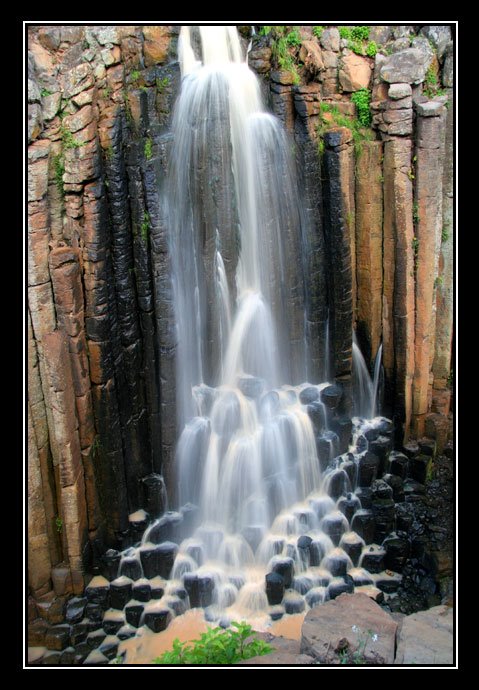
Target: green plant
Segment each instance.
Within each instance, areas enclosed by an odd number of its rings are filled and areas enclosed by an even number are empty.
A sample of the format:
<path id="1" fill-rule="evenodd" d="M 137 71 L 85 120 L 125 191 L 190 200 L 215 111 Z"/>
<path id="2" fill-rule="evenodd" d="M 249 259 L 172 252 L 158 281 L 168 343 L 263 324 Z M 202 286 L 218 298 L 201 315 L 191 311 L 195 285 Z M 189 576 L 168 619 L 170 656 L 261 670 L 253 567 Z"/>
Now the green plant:
<path id="1" fill-rule="evenodd" d="M 415 176 L 413 168 L 412 167 L 408 170 L 407 175 L 408 177 L 412 182 L 415 178 Z"/>
<path id="2" fill-rule="evenodd" d="M 289 46 L 298 47 L 301 45 L 301 37 L 298 29 L 294 28 L 286 35 L 286 39 L 287 43 Z"/>
<path id="3" fill-rule="evenodd" d="M 367 41 L 369 38 L 370 27 L 363 25 L 361 26 L 356 26 L 351 29 L 351 38 L 355 40 Z"/>
<path id="4" fill-rule="evenodd" d="M 418 203 L 417 201 L 413 203 L 413 221 L 414 225 L 417 225 L 420 221 L 419 212 L 419 208 Z"/>
<path id="5" fill-rule="evenodd" d="M 150 218 L 149 213 L 145 211 L 144 213 L 143 220 L 140 227 L 141 232 L 141 236 L 144 243 L 146 243 L 148 238 L 148 234 L 150 229 Z"/>
<path id="6" fill-rule="evenodd" d="M 273 649 L 265 642 L 256 638 L 247 642 L 248 638 L 252 638 L 252 627 L 245 623 L 232 622 L 230 628 L 225 630 L 219 627 L 211 628 L 198 639 L 188 642 L 180 642 L 177 637 L 173 643 L 173 649 L 156 658 L 153 663 L 158 664 L 178 664 L 182 665 L 189 664 L 233 664 L 241 660 L 250 658 L 254 656 L 267 654 Z"/>
<path id="7" fill-rule="evenodd" d="M 152 149 L 153 143 L 151 137 L 147 137 L 145 141 L 144 148 L 144 153 L 147 160 L 151 160 L 153 153 Z"/>
<path id="8" fill-rule="evenodd" d="M 291 44 L 288 41 L 289 34 L 286 36 L 282 35 L 275 39 L 272 44 L 272 52 L 280 68 L 291 73 L 293 78 L 293 83 L 297 85 L 300 83 L 300 77 L 292 55 L 289 49 Z M 278 28 L 277 26 L 275 30 L 275 35 Z"/>
<path id="9" fill-rule="evenodd" d="M 56 515 L 55 521 L 55 525 L 58 533 L 61 533 L 63 528 L 63 521 L 61 517 L 57 516 Z"/>
<path id="10" fill-rule="evenodd" d="M 444 224 L 442 229 L 441 236 L 442 243 L 443 243 L 447 242 L 450 236 L 449 230 L 449 226 L 446 224 Z"/>
<path id="11" fill-rule="evenodd" d="M 262 26 L 259 31 L 259 35 L 264 36 L 266 36 L 270 34 L 273 28 L 273 26 Z"/>
<path id="12" fill-rule="evenodd" d="M 364 141 L 374 139 L 374 134 L 370 128 L 363 127 L 358 118 L 354 118 L 348 115 L 345 115 L 340 112 L 338 106 L 323 102 L 320 105 L 321 115 L 328 113 L 328 117 L 321 117 L 320 122 L 317 128 L 318 140 L 318 151 L 321 155 L 324 151 L 324 143 L 322 139 L 325 133 L 334 126 L 345 127 L 351 130 L 356 156 L 360 156 L 362 152 L 362 148 Z"/>
<path id="13" fill-rule="evenodd" d="M 119 665 L 123 664 L 124 657 L 122 655 L 118 655 L 109 663 L 115 665 Z"/>
<path id="14" fill-rule="evenodd" d="M 447 381 L 448 386 L 452 388 L 454 379 L 454 371 L 451 367 Z"/>
<path id="15" fill-rule="evenodd" d="M 351 99 L 356 106 L 358 114 L 358 119 L 360 124 L 365 127 L 369 127 L 371 124 L 372 118 L 370 110 L 371 92 L 368 88 L 362 88 L 352 94 Z"/>
<path id="16" fill-rule="evenodd" d="M 320 25 L 321 26 L 313 26 L 313 28 L 312 32 L 315 37 L 319 39 L 320 39 L 322 34 L 325 29 L 325 27 Z"/>
<path id="17" fill-rule="evenodd" d="M 369 57 L 374 58 L 376 55 L 379 49 L 375 41 L 371 41 L 367 43 L 366 51 L 366 55 Z"/>
<path id="18" fill-rule="evenodd" d="M 140 76 L 140 71 L 138 70 L 133 70 L 131 73 L 131 78 L 132 82 L 136 82 L 139 80 Z"/>
<path id="19" fill-rule="evenodd" d="M 165 88 L 167 88 L 170 83 L 170 78 L 168 77 L 161 78 L 157 77 L 156 80 L 156 86 L 158 94 L 163 92 Z"/>
<path id="20" fill-rule="evenodd" d="M 62 152 L 54 156 L 53 160 L 55 179 L 56 184 L 59 191 L 62 197 L 64 196 L 64 187 L 63 176 L 65 172 L 65 168 L 63 154 Z"/>
<path id="21" fill-rule="evenodd" d="M 63 123 L 60 128 L 60 133 L 61 135 L 63 148 L 67 150 L 72 149 L 79 148 L 85 145 L 85 143 L 81 142 L 74 138 L 73 134 L 66 127 Z"/>
<path id="22" fill-rule="evenodd" d="M 419 239 L 415 236 L 414 235 L 411 243 L 411 247 L 413 252 L 414 267 L 416 270 L 417 266 L 419 247 Z"/>
<path id="23" fill-rule="evenodd" d="M 110 86 L 106 86 L 103 90 L 103 95 L 105 99 L 109 99 L 111 95 L 112 91 L 111 87 Z"/>
<path id="24" fill-rule="evenodd" d="M 436 72 L 432 64 L 428 69 L 425 76 L 424 83 L 423 94 L 429 98 L 433 98 L 445 94 L 445 90 L 439 87 L 438 77 Z"/>
<path id="25" fill-rule="evenodd" d="M 345 39 L 350 39 L 352 34 L 351 27 L 345 26 L 338 27 L 340 38 Z"/>
<path id="26" fill-rule="evenodd" d="M 48 96 L 52 95 L 52 91 L 51 93 L 47 88 L 42 88 L 40 94 L 42 99 Z"/>
<path id="27" fill-rule="evenodd" d="M 110 144 L 105 150 L 105 155 L 108 160 L 111 160 L 113 156 L 113 152 L 114 153 L 112 144 Z"/>
<path id="28" fill-rule="evenodd" d="M 434 286 L 437 287 L 442 287 L 444 283 L 444 279 L 443 276 L 437 276 L 434 282 Z"/>

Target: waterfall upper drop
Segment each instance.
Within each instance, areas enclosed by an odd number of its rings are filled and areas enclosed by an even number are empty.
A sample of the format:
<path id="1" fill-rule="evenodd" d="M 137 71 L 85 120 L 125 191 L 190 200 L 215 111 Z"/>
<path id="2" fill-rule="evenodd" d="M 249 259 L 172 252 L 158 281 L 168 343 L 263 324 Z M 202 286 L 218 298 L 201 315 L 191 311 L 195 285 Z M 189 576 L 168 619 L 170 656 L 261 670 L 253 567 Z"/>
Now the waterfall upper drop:
<path id="1" fill-rule="evenodd" d="M 291 149 L 279 121 L 263 109 L 257 78 L 247 66 L 235 27 L 183 27 L 180 34 L 179 52 L 183 81 L 173 120 L 173 147 L 168 192 L 178 344 L 177 367 L 177 400 L 179 429 L 184 428 L 177 451 L 180 499 L 199 503 L 204 518 L 213 519 L 234 530 L 255 524 L 267 529 L 278 511 L 319 486 L 319 472 L 312 426 L 293 389 L 280 395 L 279 386 L 304 382 L 307 373 L 300 207 Z M 266 392 L 277 405 L 268 409 Z"/>
<path id="2" fill-rule="evenodd" d="M 339 456 L 339 446 L 347 450 L 352 428 L 351 421 L 337 414 L 342 388 L 317 380 L 310 383 L 308 355 L 314 335 L 308 327 L 309 319 L 304 257 L 309 251 L 291 145 L 278 120 L 263 109 L 258 81 L 246 64 L 235 27 L 183 27 L 178 41 L 183 84 L 175 107 L 172 129 L 173 139 L 166 195 L 177 333 L 177 423 L 181 433 L 176 450 L 177 503 L 196 510 L 196 531 L 180 544 L 173 572 L 181 575 L 186 590 L 195 579 L 209 579 L 215 597 L 204 600 L 219 607 L 239 606 L 243 617 L 264 609 L 275 597 L 263 589 L 267 571 L 306 573 L 312 586 L 320 588 L 334 576 L 336 559 L 350 563 L 338 540 L 350 527 L 335 501 L 354 489 L 356 472 L 349 453 Z M 145 544 L 163 529 L 161 519 L 144 536 Z M 287 603 L 285 612 L 293 612 L 294 605 Z M 285 587 L 291 578 L 284 572 Z M 307 592 L 299 582 L 297 591 Z M 324 591 L 316 600 L 324 601 Z"/>

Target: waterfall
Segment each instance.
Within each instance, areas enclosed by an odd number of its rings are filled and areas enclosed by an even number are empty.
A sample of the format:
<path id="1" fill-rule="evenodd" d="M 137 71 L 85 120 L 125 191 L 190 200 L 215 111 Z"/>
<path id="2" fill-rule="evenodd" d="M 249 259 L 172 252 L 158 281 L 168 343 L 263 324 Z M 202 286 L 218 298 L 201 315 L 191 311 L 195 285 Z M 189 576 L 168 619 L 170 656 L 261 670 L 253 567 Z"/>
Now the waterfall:
<path id="1" fill-rule="evenodd" d="M 235 27 L 182 27 L 178 46 L 183 81 L 173 116 L 173 136 L 166 199 L 172 261 L 177 343 L 177 410 L 180 433 L 175 455 L 178 501 L 196 509 L 196 527 L 180 545 L 173 576 L 187 585 L 193 577 L 208 579 L 215 594 L 202 599 L 218 609 L 229 607 L 243 615 L 264 610 L 269 601 L 264 592 L 264 576 L 269 570 L 289 569 L 305 575 L 298 588 L 303 595 L 307 590 L 305 582 L 320 588 L 330 581 L 312 570 L 322 563 L 333 570 L 338 559 L 350 564 L 347 556 L 338 545 L 336 535 L 350 530 L 348 520 L 338 511 L 335 500 L 352 489 L 344 459 L 336 458 L 339 438 L 330 426 L 336 417 L 321 399 L 328 382 L 306 382 L 308 365 L 304 247 L 298 189 L 291 147 L 279 121 L 264 110 L 257 79 L 249 69 Z M 372 416 L 373 386 L 356 342 L 352 352 L 360 386 L 359 411 L 364 416 Z M 157 534 L 163 534 L 169 519 L 166 515 L 148 529 L 145 545 Z M 302 538 L 318 544 L 311 557 L 301 548 Z M 299 604 L 291 592 L 285 601 L 286 611 Z M 329 357 L 323 364 L 325 380 L 331 374 Z"/>
<path id="2" fill-rule="evenodd" d="M 376 356 L 374 365 L 373 384 L 373 394 L 372 413 L 372 417 L 380 414 L 379 388 L 382 360 L 382 342 L 379 346 Z"/>

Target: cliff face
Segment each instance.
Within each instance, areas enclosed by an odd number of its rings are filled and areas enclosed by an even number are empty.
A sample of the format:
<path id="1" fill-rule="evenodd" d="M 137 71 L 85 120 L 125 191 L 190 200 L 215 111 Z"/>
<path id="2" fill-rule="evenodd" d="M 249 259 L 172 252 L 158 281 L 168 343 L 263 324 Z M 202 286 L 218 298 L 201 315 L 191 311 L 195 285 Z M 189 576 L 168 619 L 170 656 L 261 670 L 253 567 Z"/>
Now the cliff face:
<path id="1" fill-rule="evenodd" d="M 169 487 L 175 438 L 175 340 L 166 221 L 161 199 L 169 151 L 169 123 L 180 80 L 176 46 L 179 26 L 31 26 L 28 30 L 28 368 L 29 586 L 37 599 L 54 588 L 57 595 L 83 591 L 84 575 L 106 547 L 123 548 L 135 540 L 136 510 L 164 504 L 162 478 Z M 294 140 L 305 210 L 304 224 L 309 250 L 305 258 L 309 281 L 307 299 L 313 378 L 323 378 L 329 329 L 331 375 L 350 388 L 352 331 L 355 326 L 369 364 L 374 360 L 379 344 L 383 342 L 387 414 L 396 417 L 399 445 L 410 436 L 432 435 L 442 447 L 448 435 L 452 327 L 453 161 L 452 45 L 449 27 L 374 27 L 376 45 L 387 47 L 374 58 L 356 54 L 335 28 L 312 34 L 312 27 L 301 27 L 300 44 L 293 50 L 297 73 L 279 65 L 273 36 L 255 37 L 249 58 L 272 108 Z M 363 88 L 372 89 L 373 130 L 357 142 L 351 93 Z M 426 80 L 432 73 L 445 94 L 437 96 Z"/>

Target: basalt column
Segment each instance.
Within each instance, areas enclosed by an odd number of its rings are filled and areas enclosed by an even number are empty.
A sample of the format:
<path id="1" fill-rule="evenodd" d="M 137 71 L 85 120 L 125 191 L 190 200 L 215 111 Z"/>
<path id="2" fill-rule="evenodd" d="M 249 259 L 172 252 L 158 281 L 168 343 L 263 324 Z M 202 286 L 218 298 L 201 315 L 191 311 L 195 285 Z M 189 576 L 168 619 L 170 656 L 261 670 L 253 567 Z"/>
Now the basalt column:
<path id="1" fill-rule="evenodd" d="M 351 235 L 347 217 L 351 211 L 344 194 L 350 183 L 350 162 L 354 149 L 350 130 L 342 127 L 328 131 L 324 137 L 325 147 L 323 160 L 324 168 L 324 222 L 326 245 L 328 249 L 329 271 L 330 345 L 332 352 L 334 376 L 345 387 L 346 399 L 350 399 L 352 356 L 353 307 L 352 297 L 353 285 Z"/>

